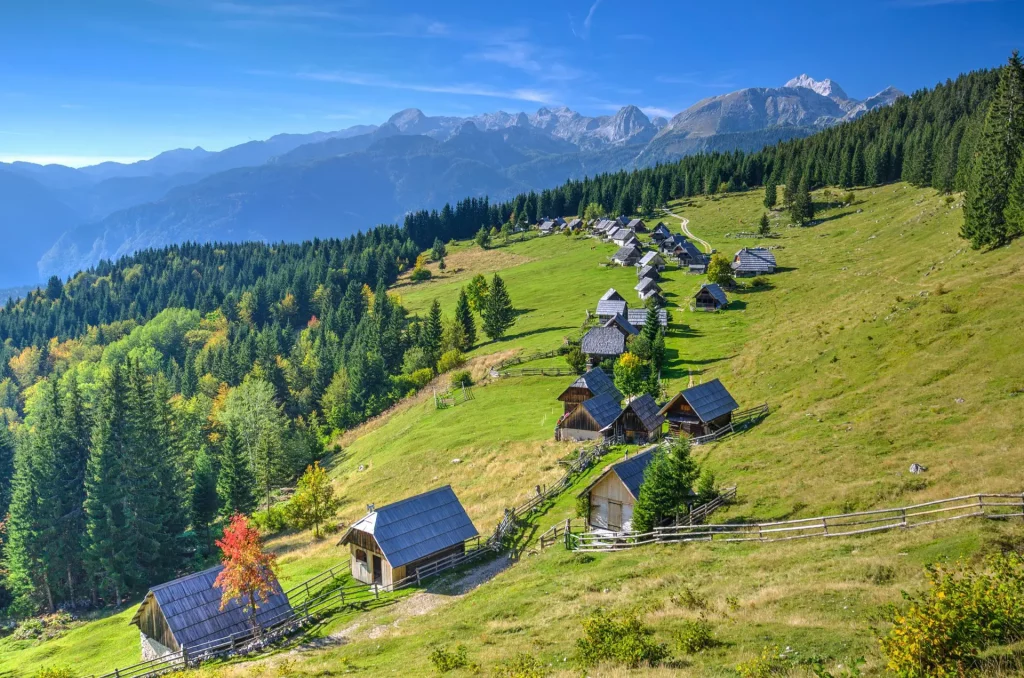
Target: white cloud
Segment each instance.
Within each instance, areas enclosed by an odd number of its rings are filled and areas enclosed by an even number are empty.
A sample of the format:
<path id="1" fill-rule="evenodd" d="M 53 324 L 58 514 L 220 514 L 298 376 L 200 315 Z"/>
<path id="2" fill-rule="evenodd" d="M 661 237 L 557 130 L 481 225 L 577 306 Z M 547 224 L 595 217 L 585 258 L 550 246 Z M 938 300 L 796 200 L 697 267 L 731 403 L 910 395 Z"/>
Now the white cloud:
<path id="1" fill-rule="evenodd" d="M 590 32 L 593 19 L 595 13 L 602 0 L 596 0 L 591 6 L 583 23 L 584 37 L 589 37 Z"/>
<path id="2" fill-rule="evenodd" d="M 300 72 L 294 75 L 300 79 L 372 87 L 430 93 L 453 94 L 526 101 L 548 104 L 555 103 L 554 95 L 547 91 L 525 88 L 503 90 L 473 83 L 455 84 L 442 84 L 416 83 L 396 81 L 383 76 L 343 72 Z M 277 75 L 263 71 L 252 71 L 253 75 Z"/>
<path id="3" fill-rule="evenodd" d="M 648 117 L 659 117 L 672 118 L 676 113 L 668 109 L 654 106 L 641 106 L 640 108 Z"/>

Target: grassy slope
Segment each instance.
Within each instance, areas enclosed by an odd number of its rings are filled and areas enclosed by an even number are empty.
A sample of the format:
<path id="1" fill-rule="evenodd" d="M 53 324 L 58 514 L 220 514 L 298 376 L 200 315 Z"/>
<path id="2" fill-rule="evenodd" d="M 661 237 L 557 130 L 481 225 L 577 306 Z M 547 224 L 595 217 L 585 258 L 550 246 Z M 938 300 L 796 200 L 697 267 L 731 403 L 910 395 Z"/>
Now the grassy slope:
<path id="1" fill-rule="evenodd" d="M 824 212 L 825 222 L 808 229 L 780 228 L 779 272 L 770 290 L 735 294 L 729 311 L 714 315 L 678 310 L 701 280 L 672 270 L 668 275 L 674 321 L 669 342 L 669 388 L 684 387 L 690 370 L 702 378 L 721 377 L 743 406 L 769 400 L 774 413 L 756 429 L 698 453 L 726 483 L 739 482 L 742 502 L 728 517 L 778 517 L 897 504 L 979 490 L 1020 490 L 1024 469 L 1019 468 L 1022 399 L 1010 393 L 1024 386 L 1024 366 L 1014 358 L 1017 299 L 1024 285 L 1018 266 L 1020 244 L 987 255 L 968 250 L 956 236 L 962 216 L 931 193 L 898 185 L 859 191 L 856 205 Z M 549 660 L 570 652 L 582 606 L 665 599 L 693 567 L 713 599 L 737 595 L 742 605 L 725 625 L 732 645 L 705 658 L 708 666 L 727 666 L 771 640 L 785 645 L 799 637 L 812 650 L 840 658 L 873 651 L 863 614 L 919 579 L 919 563 L 943 554 L 975 551 L 989 538 L 974 527 L 843 542 L 769 547 L 675 547 L 600 558 L 582 565 L 557 551 L 528 559 L 444 612 L 403 623 L 399 632 L 300 659 L 304 671 L 345 656 L 360 666 L 426 673 L 428 645 L 456 638 L 486 662 L 516 650 L 536 651 Z M 451 481 L 482 532 L 491 528 L 503 508 L 559 474 L 553 461 L 567 449 L 549 442 L 565 379 L 506 379 L 476 388 L 476 400 L 446 411 L 435 411 L 427 395 L 344 438 L 344 454 L 331 467 L 346 501 L 342 517 L 353 520 L 367 502 L 383 503 Z M 526 310 L 507 340 L 477 347 L 475 372 L 482 376 L 489 354 L 553 349 L 581 323 L 584 311 L 611 285 L 633 300 L 633 270 L 599 267 L 614 246 L 553 235 L 484 253 L 466 244 L 452 248 L 446 273 L 423 285 L 397 287 L 407 307 L 422 313 L 435 297 L 449 313 L 459 289 L 475 272 L 501 271 L 517 306 Z M 751 229 L 761 211 L 757 192 L 675 207 L 695 233 L 727 253 L 753 242 L 725 238 L 728 232 Z M 292 582 L 338 561 L 333 540 L 311 545 L 307 534 L 277 538 L 286 579 Z M 894 583 L 880 587 L 864 583 L 864 569 L 875 562 L 891 562 L 898 573 Z M 654 612 L 659 631 L 670 632 L 682 612 Z M 572 512 L 568 497 L 543 521 L 542 527 Z M 840 615 L 832 598 L 848 591 L 852 604 Z M 532 591 L 555 590 L 558 606 L 535 598 Z M 905 474 L 914 461 L 930 467 L 922 478 Z M 605 588 L 623 594 L 600 599 Z"/>

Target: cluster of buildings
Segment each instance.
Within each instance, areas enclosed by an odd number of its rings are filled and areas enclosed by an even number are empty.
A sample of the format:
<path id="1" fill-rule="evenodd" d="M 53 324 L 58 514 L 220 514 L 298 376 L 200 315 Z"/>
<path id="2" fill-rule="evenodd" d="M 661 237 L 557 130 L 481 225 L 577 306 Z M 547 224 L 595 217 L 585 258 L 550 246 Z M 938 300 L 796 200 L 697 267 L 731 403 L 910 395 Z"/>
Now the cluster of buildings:
<path id="1" fill-rule="evenodd" d="M 610 288 L 598 301 L 596 313 L 598 324 L 587 331 L 581 341 L 581 351 L 587 356 L 588 366 L 595 366 L 607 359 L 614 359 L 625 352 L 627 337 L 637 335 L 647 322 L 647 309 L 643 307 L 631 309 L 625 299 L 614 288 Z M 668 312 L 662 308 L 657 311 L 658 320 L 662 327 L 668 327 Z"/>
<path id="2" fill-rule="evenodd" d="M 543 219 L 538 225 L 538 229 L 542 235 L 547 235 L 559 231 L 573 231 L 582 228 L 583 223 L 581 219 L 577 218 L 567 221 L 561 217 L 553 219 Z"/>

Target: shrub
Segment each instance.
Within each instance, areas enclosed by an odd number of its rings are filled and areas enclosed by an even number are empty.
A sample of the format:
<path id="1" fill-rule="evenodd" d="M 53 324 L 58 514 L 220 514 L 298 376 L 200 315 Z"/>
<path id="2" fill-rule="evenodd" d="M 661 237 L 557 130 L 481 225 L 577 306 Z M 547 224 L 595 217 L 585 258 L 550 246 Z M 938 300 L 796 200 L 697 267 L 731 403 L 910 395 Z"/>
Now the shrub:
<path id="1" fill-rule="evenodd" d="M 409 376 L 409 380 L 417 390 L 421 389 L 427 385 L 432 380 L 434 375 L 432 370 L 429 368 L 423 368 L 413 371 Z"/>
<path id="2" fill-rule="evenodd" d="M 666 644 L 658 644 L 653 638 L 653 630 L 641 621 L 634 611 L 615 616 L 599 611 L 582 621 L 583 637 L 577 640 L 577 659 L 583 666 L 593 666 L 603 662 L 615 662 L 631 668 L 636 668 L 644 664 L 653 666 L 659 664 L 668 654 Z"/>
<path id="3" fill-rule="evenodd" d="M 684 621 L 682 627 L 676 637 L 676 646 L 678 651 L 684 654 L 695 654 L 714 647 L 719 643 L 713 637 L 711 624 L 702 618 L 695 621 L 690 620 Z"/>
<path id="4" fill-rule="evenodd" d="M 883 615 L 893 626 L 880 642 L 891 671 L 906 678 L 959 676 L 971 672 L 979 654 L 989 646 L 1018 641 L 1024 634 L 1024 557 L 1014 553 L 991 555 L 979 569 L 959 562 L 951 566 L 933 565 L 926 567 L 927 589 L 915 595 L 903 594 L 907 602 L 902 609 L 892 605 Z"/>
<path id="5" fill-rule="evenodd" d="M 771 286 L 771 283 L 767 277 L 762 275 L 758 275 L 750 280 L 750 286 L 754 288 L 767 288 Z"/>
<path id="6" fill-rule="evenodd" d="M 462 366 L 466 362 L 463 354 L 457 349 L 450 349 L 440 356 L 438 363 L 438 372 L 443 373 Z"/>
<path id="7" fill-rule="evenodd" d="M 288 527 L 288 508 L 286 504 L 284 507 L 272 508 L 269 511 L 265 510 L 254 512 L 251 517 L 252 522 L 257 526 L 262 533 L 266 534 L 280 532 Z"/>
<path id="8" fill-rule="evenodd" d="M 460 644 L 456 648 L 454 652 L 448 651 L 446 647 L 442 646 L 436 648 L 430 655 L 430 660 L 437 672 L 443 674 L 455 670 L 472 666 L 468 659 L 466 647 Z"/>
<path id="9" fill-rule="evenodd" d="M 69 667 L 47 667 L 40 670 L 34 674 L 34 678 L 75 678 L 75 675 Z"/>
<path id="10" fill-rule="evenodd" d="M 692 610 L 707 610 L 709 606 L 707 598 L 698 593 L 688 586 L 684 586 L 680 592 L 671 596 L 671 601 L 676 605 L 685 609 Z"/>
<path id="11" fill-rule="evenodd" d="M 511 658 L 500 662 L 492 670 L 493 678 L 542 678 L 547 675 L 547 669 L 534 656 L 524 653 L 520 653 Z"/>
<path id="12" fill-rule="evenodd" d="M 60 611 L 40 617 L 30 617 L 19 622 L 11 637 L 16 640 L 49 640 L 59 637 L 68 630 L 76 620 L 74 616 L 67 612 Z"/>
<path id="13" fill-rule="evenodd" d="M 587 358 L 582 352 L 580 345 L 574 343 L 568 350 L 565 356 L 566 361 L 570 368 L 576 372 L 581 373 L 585 371 Z"/>
<path id="14" fill-rule="evenodd" d="M 774 674 L 781 673 L 784 669 L 784 663 L 781 658 L 778 647 L 771 646 L 767 646 L 762 649 L 760 655 L 746 662 L 739 664 L 736 669 L 741 678 L 769 678 Z"/>
<path id="15" fill-rule="evenodd" d="M 450 384 L 452 388 L 455 388 L 463 386 L 471 386 L 473 382 L 471 374 L 468 370 L 461 370 L 452 373 L 450 377 Z"/>
<path id="16" fill-rule="evenodd" d="M 893 567 L 886 565 L 869 565 L 865 573 L 865 580 L 876 585 L 884 585 L 892 582 L 895 578 L 895 571 Z"/>
<path id="17" fill-rule="evenodd" d="M 415 268 L 409 278 L 414 282 L 424 281 L 430 279 L 432 275 L 430 270 L 425 268 Z"/>
<path id="18" fill-rule="evenodd" d="M 582 518 L 588 518 L 590 514 L 590 508 L 589 493 L 577 497 L 575 508 L 575 517 Z"/>

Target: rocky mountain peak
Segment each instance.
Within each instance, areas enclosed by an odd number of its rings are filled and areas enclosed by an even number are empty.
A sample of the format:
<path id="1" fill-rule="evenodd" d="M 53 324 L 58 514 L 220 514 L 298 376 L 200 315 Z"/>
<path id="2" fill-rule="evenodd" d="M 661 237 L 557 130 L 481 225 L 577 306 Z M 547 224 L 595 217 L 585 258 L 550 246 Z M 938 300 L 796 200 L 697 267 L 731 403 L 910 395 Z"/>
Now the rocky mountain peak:
<path id="1" fill-rule="evenodd" d="M 845 101 L 850 99 L 843 89 L 836 83 L 829 78 L 819 81 L 806 74 L 802 74 L 786 82 L 785 87 L 810 89 L 823 96 L 837 100 Z"/>
<path id="2" fill-rule="evenodd" d="M 394 125 L 403 131 L 408 128 L 421 124 L 426 117 L 424 113 L 419 109 L 415 108 L 407 108 L 392 115 L 386 122 Z"/>

